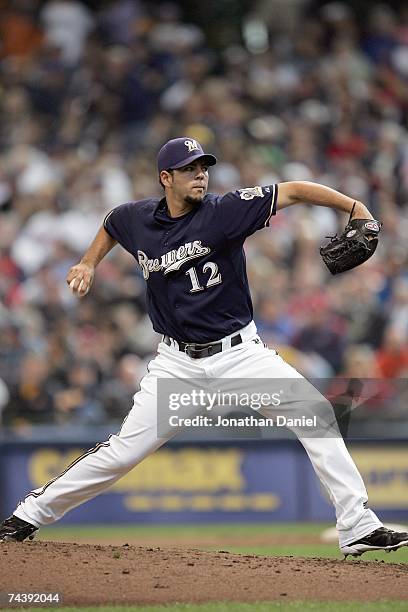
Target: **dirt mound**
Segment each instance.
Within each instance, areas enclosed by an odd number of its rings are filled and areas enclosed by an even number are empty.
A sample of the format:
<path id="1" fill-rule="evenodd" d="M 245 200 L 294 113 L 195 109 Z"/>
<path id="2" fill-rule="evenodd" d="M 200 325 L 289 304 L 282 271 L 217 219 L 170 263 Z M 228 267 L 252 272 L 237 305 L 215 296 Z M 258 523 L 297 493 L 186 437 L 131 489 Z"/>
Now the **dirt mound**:
<path id="1" fill-rule="evenodd" d="M 408 565 L 379 563 L 353 560 L 343 561 L 310 558 L 274 557 L 235 554 L 221 551 L 215 552 L 168 548 L 151 548 L 127 545 L 117 546 L 47 542 L 4 543 L 0 545 L 0 592 L 61 593 L 64 604 L 159 604 L 177 602 L 298 600 L 348 600 L 373 601 L 383 599 L 408 599 Z"/>

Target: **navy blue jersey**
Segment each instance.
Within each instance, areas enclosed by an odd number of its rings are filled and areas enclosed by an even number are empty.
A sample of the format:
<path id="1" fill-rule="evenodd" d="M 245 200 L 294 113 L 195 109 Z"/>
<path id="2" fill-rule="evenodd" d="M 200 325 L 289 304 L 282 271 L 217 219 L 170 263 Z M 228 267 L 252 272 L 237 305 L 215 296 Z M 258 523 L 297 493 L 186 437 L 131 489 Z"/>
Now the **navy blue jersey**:
<path id="1" fill-rule="evenodd" d="M 243 189 L 223 195 L 207 194 L 201 203 L 181 217 L 171 218 L 168 214 L 165 199 L 154 198 L 123 204 L 110 211 L 104 221 L 104 227 L 111 236 L 136 258 L 141 268 L 147 284 L 147 308 L 155 331 L 169 336 L 179 341 L 203 343 L 215 341 L 240 329 L 253 319 L 253 310 L 246 271 L 246 265 L 243 244 L 246 237 L 269 224 L 270 217 L 276 213 L 277 185 Z"/>

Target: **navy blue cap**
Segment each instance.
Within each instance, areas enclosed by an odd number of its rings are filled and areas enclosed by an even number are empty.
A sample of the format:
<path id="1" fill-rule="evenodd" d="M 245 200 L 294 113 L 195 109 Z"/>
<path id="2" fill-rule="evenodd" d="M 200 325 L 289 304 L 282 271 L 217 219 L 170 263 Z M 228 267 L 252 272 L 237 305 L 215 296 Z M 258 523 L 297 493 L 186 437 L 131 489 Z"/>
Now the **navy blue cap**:
<path id="1" fill-rule="evenodd" d="M 157 165 L 159 173 L 164 170 L 177 169 L 182 167 L 194 161 L 195 160 L 203 157 L 209 166 L 215 165 L 217 161 L 216 157 L 210 154 L 206 154 L 199 142 L 194 139 L 186 137 L 179 138 L 173 139 L 163 145 L 158 154 L 157 161 Z"/>

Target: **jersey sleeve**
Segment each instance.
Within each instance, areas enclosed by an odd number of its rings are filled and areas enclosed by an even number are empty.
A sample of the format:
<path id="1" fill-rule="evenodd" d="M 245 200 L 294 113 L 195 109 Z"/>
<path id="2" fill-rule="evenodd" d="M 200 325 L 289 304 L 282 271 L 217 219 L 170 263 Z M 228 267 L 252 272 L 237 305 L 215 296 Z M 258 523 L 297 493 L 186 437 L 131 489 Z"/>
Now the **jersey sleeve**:
<path id="1" fill-rule="evenodd" d="M 134 205 L 131 203 L 126 203 L 112 209 L 105 217 L 103 222 L 103 226 L 107 233 L 129 252 L 133 253 L 136 248 L 132 234 L 132 228 L 135 222 L 135 216 Z"/>
<path id="2" fill-rule="evenodd" d="M 246 188 L 225 194 L 219 201 L 219 215 L 221 220 L 222 228 L 226 236 L 231 240 L 245 238 L 260 229 L 269 225 L 270 218 L 276 214 L 276 204 L 278 193 L 278 184 L 269 186 Z"/>

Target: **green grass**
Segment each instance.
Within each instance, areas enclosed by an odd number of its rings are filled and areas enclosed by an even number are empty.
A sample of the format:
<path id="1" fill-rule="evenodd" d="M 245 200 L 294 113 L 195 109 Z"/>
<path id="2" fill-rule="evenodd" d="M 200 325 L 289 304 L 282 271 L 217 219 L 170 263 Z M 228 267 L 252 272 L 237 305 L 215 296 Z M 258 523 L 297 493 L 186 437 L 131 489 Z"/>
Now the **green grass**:
<path id="1" fill-rule="evenodd" d="M 35 612 L 56 609 L 60 612 L 78 612 L 79 608 L 82 612 L 209 612 L 268 612 L 281 611 L 285 612 L 300 611 L 337 612 L 399 612 L 408 610 L 408 602 L 386 600 L 378 602 L 363 603 L 359 602 L 312 602 L 308 601 L 276 602 L 236 603 L 222 602 L 197 605 L 193 604 L 176 604 L 165 606 L 131 606 L 127 607 L 121 606 L 107 606 L 78 608 L 70 607 L 44 608 L 24 608 L 24 612 Z M 3 612 L 12 612 L 12 609 L 3 609 Z"/>
<path id="2" fill-rule="evenodd" d="M 327 524 L 301 523 L 276 523 L 272 524 L 266 523 L 249 524 L 245 523 L 239 523 L 235 524 L 207 524 L 173 525 L 135 525 L 131 524 L 119 525 L 95 525 L 61 526 L 41 527 L 41 534 L 62 534 L 60 535 L 85 534 L 91 536 L 95 536 L 104 535 L 108 531 L 115 535 L 129 535 L 145 534 L 149 532 L 155 535 L 161 535 L 165 536 L 182 534 L 185 535 L 208 534 L 216 533 L 220 535 L 234 536 L 247 535 L 280 534 L 284 532 L 291 533 L 294 531 L 299 534 L 308 535 L 315 535 L 320 533 L 324 529 L 331 526 Z"/>
<path id="3" fill-rule="evenodd" d="M 279 556 L 294 556 L 331 558 L 344 559 L 338 548 L 337 544 L 318 542 L 319 535 L 329 525 L 313 524 L 281 524 L 245 524 L 227 525 L 223 524 L 175 526 L 164 525 L 144 526 L 125 525 L 117 526 L 62 526 L 42 528 L 37 539 L 56 541 L 73 540 L 79 543 L 90 538 L 99 540 L 102 545 L 109 535 L 125 542 L 129 540 L 137 544 L 138 537 L 143 536 L 142 544 L 145 544 L 150 534 L 155 543 L 161 537 L 174 539 L 174 544 L 163 544 L 169 547 L 178 547 L 185 537 L 191 540 L 191 547 L 206 550 L 226 550 L 234 553 Z M 251 542 L 251 538 L 260 536 L 265 537 L 276 535 L 282 536 L 286 533 L 292 537 L 295 533 L 300 536 L 316 536 L 316 543 L 300 543 L 296 545 L 281 544 L 271 545 L 255 545 Z M 363 560 L 372 561 L 378 560 L 396 563 L 408 563 L 408 546 L 392 553 L 378 552 L 368 553 L 361 557 Z M 211 546 L 200 545 L 200 538 L 204 535 L 217 536 L 217 545 Z M 243 543 L 231 545 L 225 542 L 223 538 L 232 538 Z M 197 537 L 197 544 L 194 544 L 194 537 Z"/>

